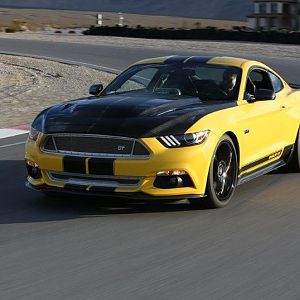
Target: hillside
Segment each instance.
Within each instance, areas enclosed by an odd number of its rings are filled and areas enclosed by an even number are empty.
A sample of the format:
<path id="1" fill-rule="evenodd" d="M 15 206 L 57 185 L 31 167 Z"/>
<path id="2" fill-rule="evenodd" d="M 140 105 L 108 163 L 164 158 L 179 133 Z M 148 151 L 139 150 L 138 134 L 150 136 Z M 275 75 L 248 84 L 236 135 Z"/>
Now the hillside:
<path id="1" fill-rule="evenodd" d="M 252 12 L 253 8 L 253 1 L 251 0 L 195 0 L 166 0 L 162 1 L 156 0 L 84 0 L 25 0 L 0 0 L 0 7 L 36 8 L 62 9 L 73 10 L 88 10 L 101 12 L 108 11 L 106 12 L 112 11 L 128 13 L 146 14 L 155 15 L 175 16 L 199 18 L 230 20 L 246 20 L 246 16 Z"/>

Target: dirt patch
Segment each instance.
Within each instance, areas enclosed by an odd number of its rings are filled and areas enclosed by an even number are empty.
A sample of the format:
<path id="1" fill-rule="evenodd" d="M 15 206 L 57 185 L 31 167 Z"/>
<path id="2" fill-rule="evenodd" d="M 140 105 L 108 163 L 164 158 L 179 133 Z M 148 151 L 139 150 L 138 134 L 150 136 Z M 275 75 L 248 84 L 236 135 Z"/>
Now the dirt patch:
<path id="1" fill-rule="evenodd" d="M 81 97 L 88 96 L 89 86 L 96 82 L 101 81 L 105 86 L 116 76 L 106 73 L 85 67 L 77 66 L 72 66 L 50 61 L 37 59 L 0 55 L 0 116 L 0 128 L 7 128 L 30 123 L 39 112 L 48 107 L 57 103 L 67 100 Z"/>

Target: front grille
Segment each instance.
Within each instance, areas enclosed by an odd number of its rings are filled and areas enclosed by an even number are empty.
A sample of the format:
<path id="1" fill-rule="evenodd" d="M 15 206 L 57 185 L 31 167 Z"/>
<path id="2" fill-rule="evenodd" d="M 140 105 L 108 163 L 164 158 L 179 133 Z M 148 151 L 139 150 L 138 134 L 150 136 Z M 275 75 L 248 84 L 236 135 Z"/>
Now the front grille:
<path id="1" fill-rule="evenodd" d="M 139 158 L 149 157 L 150 153 L 146 147 L 138 140 L 129 138 L 110 136 L 74 134 L 53 134 L 46 137 L 41 149 L 43 152 L 72 155 L 88 156 L 107 157 L 118 158 L 116 157 Z"/>
<path id="2" fill-rule="evenodd" d="M 83 186 L 103 187 L 118 188 L 135 188 L 139 187 L 142 181 L 142 177 L 130 177 L 108 176 L 82 175 L 73 173 L 58 172 L 48 171 L 47 174 L 49 179 L 53 182 Z"/>

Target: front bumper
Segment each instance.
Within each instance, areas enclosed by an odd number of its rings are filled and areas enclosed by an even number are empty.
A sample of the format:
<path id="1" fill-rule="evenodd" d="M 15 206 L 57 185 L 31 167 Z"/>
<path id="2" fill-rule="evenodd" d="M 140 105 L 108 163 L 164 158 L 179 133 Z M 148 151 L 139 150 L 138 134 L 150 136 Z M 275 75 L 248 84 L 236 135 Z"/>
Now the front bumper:
<path id="1" fill-rule="evenodd" d="M 142 192 L 128 193 L 117 193 L 104 188 L 102 191 L 100 190 L 97 192 L 88 191 L 84 189 L 74 188 L 75 189 L 69 188 L 59 188 L 51 186 L 44 185 L 34 186 L 30 182 L 26 181 L 25 185 L 30 189 L 36 191 L 48 193 L 68 194 L 71 195 L 94 196 L 104 198 L 108 197 L 123 198 L 134 200 L 142 201 L 157 200 L 168 201 L 186 199 L 196 199 L 206 197 L 205 195 L 199 195 L 191 194 L 193 195 L 161 196 L 153 196 L 146 194 Z"/>
<path id="2" fill-rule="evenodd" d="M 215 146 L 215 141 L 212 134 L 203 144 L 197 146 L 169 149 L 165 148 L 156 138 L 146 138 L 141 140 L 151 152 L 150 158 L 144 159 L 127 159 L 119 158 L 111 160 L 89 158 L 88 156 L 84 157 L 75 157 L 74 165 L 72 165 L 72 158 L 61 155 L 42 152 L 40 147 L 45 137 L 41 134 L 36 142 L 27 140 L 25 155 L 25 159 L 36 164 L 41 172 L 41 177 L 37 179 L 28 176 L 28 181 L 27 186 L 37 190 L 69 192 L 78 194 L 113 195 L 117 197 L 144 198 L 171 199 L 194 198 L 203 197 L 205 193 L 208 170 Z M 83 168 L 78 168 L 79 175 L 85 176 L 89 176 L 90 164 L 91 161 L 97 163 L 93 168 L 96 166 L 99 170 L 103 170 L 104 174 L 121 178 L 141 178 L 140 183 L 136 186 L 127 186 L 118 185 L 111 188 L 106 185 L 102 186 L 98 184 L 94 187 L 91 183 L 85 185 L 80 182 L 69 184 L 60 181 L 56 181 L 49 177 L 49 172 L 65 173 L 76 170 L 75 166 L 81 159 Z M 158 171 L 179 170 L 186 172 L 191 180 L 191 185 L 182 187 L 170 188 L 157 188 L 155 185 Z M 111 165 L 111 174 L 107 174 L 107 167 Z"/>

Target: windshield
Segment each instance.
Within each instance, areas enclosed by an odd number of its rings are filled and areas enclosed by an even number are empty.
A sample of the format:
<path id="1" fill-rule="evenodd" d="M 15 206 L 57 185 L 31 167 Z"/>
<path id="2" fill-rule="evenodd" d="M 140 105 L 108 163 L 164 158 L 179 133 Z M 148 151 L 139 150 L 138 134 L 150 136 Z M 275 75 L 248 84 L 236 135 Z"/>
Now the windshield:
<path id="1" fill-rule="evenodd" d="M 141 93 L 165 95 L 180 97 L 198 97 L 202 100 L 237 100 L 240 86 L 241 74 L 241 69 L 235 67 L 219 65 L 195 64 L 182 63 L 178 64 L 157 64 L 137 65 L 130 68 L 121 74 L 103 91 L 102 95 L 120 94 L 129 93 Z"/>

